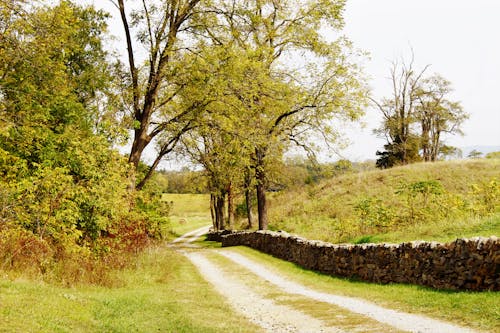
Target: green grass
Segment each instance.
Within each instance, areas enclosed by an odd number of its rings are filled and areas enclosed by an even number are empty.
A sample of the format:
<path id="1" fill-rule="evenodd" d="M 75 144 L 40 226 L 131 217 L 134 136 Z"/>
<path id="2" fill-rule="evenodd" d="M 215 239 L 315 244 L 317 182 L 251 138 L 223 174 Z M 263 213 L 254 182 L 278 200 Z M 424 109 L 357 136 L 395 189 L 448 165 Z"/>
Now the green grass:
<path id="1" fill-rule="evenodd" d="M 480 195 L 472 193 L 472 185 L 486 183 L 495 179 L 500 183 L 500 159 L 479 159 L 475 160 L 451 161 L 431 163 L 421 163 L 384 170 L 377 170 L 343 175 L 317 184 L 270 194 L 269 225 L 271 230 L 283 230 L 311 239 L 318 239 L 331 242 L 355 242 L 361 240 L 375 242 L 400 242 L 419 239 L 445 241 L 451 241 L 460 237 L 500 235 L 500 189 L 497 184 L 496 192 L 493 196 L 496 203 L 496 211 L 489 215 L 482 212 L 473 214 L 473 209 L 483 209 Z M 431 198 L 425 207 L 421 196 L 417 196 L 414 200 L 418 218 L 409 221 L 410 210 L 406 195 L 396 194 L 402 184 L 409 184 L 436 180 L 444 188 L 444 194 Z M 364 199 L 368 199 L 368 207 L 372 220 L 362 217 L 357 207 Z M 385 212 L 391 221 L 384 226 L 380 225 L 379 212 Z"/>
<path id="2" fill-rule="evenodd" d="M 411 227 L 404 230 L 396 230 L 385 233 L 369 234 L 353 239 L 353 243 L 396 243 L 407 242 L 415 240 L 446 242 L 452 242 L 459 238 L 470 238 L 479 236 L 486 237 L 500 235 L 500 212 L 494 215 L 482 218 L 471 218 L 455 221 L 439 221 L 434 224 L 424 224 Z"/>
<path id="3" fill-rule="evenodd" d="M 178 237 L 191 230 L 204 226 L 212 224 L 210 213 L 210 197 L 206 194 L 168 194 L 164 193 L 162 199 L 165 201 L 172 202 L 172 210 L 170 216 L 170 233 L 173 238 Z"/>
<path id="4" fill-rule="evenodd" d="M 152 249 L 138 258 L 134 268 L 116 273 L 116 278 L 122 281 L 122 286 L 118 288 L 110 288 L 91 286 L 81 286 L 69 289 L 28 280 L 10 280 L 5 276 L 0 279 L 0 332 L 222 332 L 258 332 L 259 328 L 254 326 L 238 315 L 234 314 L 224 301 L 199 274 L 186 258 L 170 249 L 157 247 Z"/>
<path id="5" fill-rule="evenodd" d="M 500 332 L 500 292 L 462 292 L 440 291 L 418 286 L 399 284 L 382 285 L 337 278 L 301 268 L 294 264 L 287 262 L 245 247 L 236 247 L 231 249 L 266 265 L 268 269 L 273 270 L 283 275 L 290 280 L 300 283 L 313 289 L 329 293 L 362 298 L 386 307 L 412 313 L 421 314 L 476 329 L 492 332 Z"/>

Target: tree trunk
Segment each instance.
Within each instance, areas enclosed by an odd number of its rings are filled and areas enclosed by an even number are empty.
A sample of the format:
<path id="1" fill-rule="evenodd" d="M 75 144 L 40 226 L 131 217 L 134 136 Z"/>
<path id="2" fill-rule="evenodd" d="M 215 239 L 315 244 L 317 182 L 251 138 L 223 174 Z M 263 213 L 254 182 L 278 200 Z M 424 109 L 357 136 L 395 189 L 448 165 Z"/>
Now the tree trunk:
<path id="1" fill-rule="evenodd" d="M 267 230 L 268 226 L 267 209 L 267 204 L 266 197 L 265 188 L 264 184 L 260 183 L 256 185 L 257 193 L 257 200 L 258 212 L 259 230 Z"/>
<path id="2" fill-rule="evenodd" d="M 252 191 L 251 190 L 251 175 L 249 170 L 248 169 L 245 175 L 245 200 L 247 213 L 248 225 L 248 229 L 252 229 L 254 220 L 253 213 Z"/>
<path id="3" fill-rule="evenodd" d="M 218 229 L 216 218 L 216 213 L 215 196 L 212 194 L 210 194 L 210 210 L 213 227 L 214 231 L 217 231 Z"/>
<path id="4" fill-rule="evenodd" d="M 248 229 L 252 229 L 254 220 L 253 213 L 252 193 L 250 189 L 246 189 L 245 192 L 245 197 L 247 213 L 248 225 Z"/>
<path id="5" fill-rule="evenodd" d="M 228 203 L 227 207 L 228 213 L 228 225 L 229 229 L 233 229 L 235 218 L 234 199 L 233 187 L 231 182 L 230 182 L 227 189 L 227 199 Z"/>
<path id="6" fill-rule="evenodd" d="M 439 153 L 440 143 L 440 131 L 438 130 L 436 130 L 432 137 L 432 148 L 431 161 L 434 162 L 436 161 Z"/>
<path id="7" fill-rule="evenodd" d="M 224 195 L 222 194 L 217 196 L 216 201 L 216 214 L 217 226 L 217 230 L 224 230 L 224 218 L 225 220 L 224 211 L 225 202 Z"/>
<path id="8" fill-rule="evenodd" d="M 258 212 L 259 230 L 267 230 L 268 226 L 267 208 L 266 193 L 265 191 L 266 187 L 266 178 L 264 166 L 264 161 L 265 153 L 264 149 L 256 149 L 256 177 L 257 183 L 256 187 L 257 193 L 257 204 Z"/>

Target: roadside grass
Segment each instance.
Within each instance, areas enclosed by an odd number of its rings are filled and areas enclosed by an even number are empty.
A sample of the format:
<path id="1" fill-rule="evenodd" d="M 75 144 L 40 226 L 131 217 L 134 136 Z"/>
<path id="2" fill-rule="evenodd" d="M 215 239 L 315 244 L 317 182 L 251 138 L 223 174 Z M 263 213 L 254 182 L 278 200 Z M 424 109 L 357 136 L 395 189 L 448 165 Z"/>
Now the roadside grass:
<path id="1" fill-rule="evenodd" d="M 23 279 L 11 280 L 7 276 L 0 277 L 0 332 L 7 332 L 222 332 L 258 332 L 259 328 L 233 312 L 225 302 L 199 274 L 195 267 L 182 255 L 166 247 L 155 247 L 140 255 L 132 268 L 116 272 L 116 278 L 122 282 L 120 287 L 112 288 L 85 285 L 72 288 L 66 288 Z"/>
<path id="2" fill-rule="evenodd" d="M 500 332 L 500 292 L 467 292 L 441 291 L 419 286 L 400 284 L 391 284 L 383 285 L 333 277 L 327 275 L 304 269 L 296 265 L 273 257 L 245 247 L 235 247 L 230 250 L 235 251 L 265 265 L 269 269 L 274 271 L 293 281 L 319 291 L 365 299 L 385 307 L 412 313 L 420 314 L 468 327 L 490 332 Z"/>
<path id="3" fill-rule="evenodd" d="M 384 324 L 365 316 L 351 312 L 341 307 L 326 303 L 317 301 L 300 295 L 289 294 L 254 274 L 244 267 L 239 265 L 215 252 L 209 252 L 208 258 L 223 270 L 225 276 L 233 277 L 242 282 L 263 297 L 272 300 L 277 304 L 290 307 L 319 320 L 320 320 L 328 326 L 338 328 L 348 332 L 354 331 L 359 332 L 400 332 L 399 330 L 391 326 Z"/>
<path id="4" fill-rule="evenodd" d="M 478 159 L 476 160 L 446 161 L 431 163 L 418 163 L 385 170 L 377 170 L 347 174 L 323 181 L 317 184 L 300 187 L 269 195 L 269 229 L 274 230 L 282 230 L 311 239 L 317 239 L 334 243 L 367 241 L 374 242 L 400 242 L 420 239 L 442 241 L 451 241 L 459 237 L 488 236 L 500 234 L 500 159 Z M 435 195 L 431 194 L 424 196 L 421 192 L 411 193 L 411 184 L 428 183 L 438 183 L 444 192 Z M 407 192 L 401 192 L 401 188 L 406 189 Z"/>
<path id="5" fill-rule="evenodd" d="M 437 221 L 431 224 L 423 224 L 412 226 L 402 229 L 386 232 L 388 233 L 369 234 L 352 239 L 351 243 L 400 243 L 418 240 L 444 242 L 452 242 L 459 238 L 470 238 L 480 236 L 485 237 L 496 236 L 500 235 L 500 212 L 493 215 L 482 218 L 469 218 L 461 220 L 447 221 Z"/>
<path id="6" fill-rule="evenodd" d="M 211 224 L 210 207 L 210 199 L 208 194 L 177 194 L 163 193 L 162 200 L 172 203 L 172 209 L 170 215 L 169 238 L 175 238 L 180 236 L 191 230 Z"/>

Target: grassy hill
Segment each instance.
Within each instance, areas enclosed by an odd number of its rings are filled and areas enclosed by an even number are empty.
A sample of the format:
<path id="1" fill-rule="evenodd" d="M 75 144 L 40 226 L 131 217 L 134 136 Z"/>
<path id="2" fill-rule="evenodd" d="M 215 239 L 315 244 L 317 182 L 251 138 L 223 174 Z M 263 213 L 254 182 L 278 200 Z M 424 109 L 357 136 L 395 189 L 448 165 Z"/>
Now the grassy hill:
<path id="1" fill-rule="evenodd" d="M 270 229 L 283 230 L 309 238 L 333 242 L 399 242 L 419 239 L 443 241 L 451 241 L 459 237 L 500 235 L 500 159 L 478 159 L 476 160 L 446 161 L 433 163 L 421 163 L 384 170 L 378 170 L 344 175 L 313 185 L 273 194 L 270 201 Z"/>

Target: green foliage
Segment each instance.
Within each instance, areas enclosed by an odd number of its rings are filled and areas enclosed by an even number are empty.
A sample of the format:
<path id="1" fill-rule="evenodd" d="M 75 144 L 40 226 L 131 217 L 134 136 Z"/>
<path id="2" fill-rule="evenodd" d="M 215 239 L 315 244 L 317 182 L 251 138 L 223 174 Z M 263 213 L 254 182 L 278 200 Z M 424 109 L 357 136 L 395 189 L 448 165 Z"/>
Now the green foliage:
<path id="1" fill-rule="evenodd" d="M 443 187 L 439 181 L 433 180 L 428 180 L 424 181 L 419 181 L 411 183 L 404 183 L 399 186 L 395 193 L 403 197 L 405 201 L 406 214 L 406 218 L 410 223 L 423 222 L 427 221 L 432 218 L 441 217 L 440 213 L 442 205 L 439 200 L 444 191 Z"/>
<path id="2" fill-rule="evenodd" d="M 179 171 L 159 171 L 158 173 L 166 179 L 167 184 L 166 189 L 164 186 L 164 193 L 197 193 L 199 194 L 207 192 L 208 187 L 206 179 L 201 171 L 194 171 L 187 169 L 183 169 Z"/>
<path id="3" fill-rule="evenodd" d="M 469 153 L 467 156 L 468 158 L 475 159 L 482 158 L 480 157 L 484 154 L 483 153 L 475 149 L 470 152 Z"/>
<path id="4" fill-rule="evenodd" d="M 496 211 L 500 208 L 500 184 L 496 178 L 489 181 L 483 181 L 478 184 L 472 184 L 471 189 L 472 189 L 473 201 L 474 203 L 472 207 L 473 211 L 480 215 L 492 213 Z"/>
<path id="5" fill-rule="evenodd" d="M 462 158 L 463 154 L 462 150 L 456 147 L 451 146 L 443 144 L 439 149 L 439 158 L 443 160 L 446 160 L 447 158 L 456 159 Z"/>
<path id="6" fill-rule="evenodd" d="M 146 229 L 149 235 L 154 238 L 164 238 L 165 236 L 164 231 L 169 223 L 169 216 L 171 209 L 171 204 L 163 199 L 164 188 L 161 185 L 160 180 L 163 179 L 160 175 L 152 179 L 142 190 L 137 193 L 136 199 L 137 207 L 145 216 L 147 225 Z"/>
<path id="7" fill-rule="evenodd" d="M 407 137 L 403 143 L 396 133 L 394 136 L 396 137 L 393 142 L 384 145 L 385 150 L 381 152 L 377 150 L 376 155 L 380 157 L 376 160 L 376 166 L 381 169 L 391 168 L 391 167 L 413 163 L 417 162 L 421 160 L 419 153 L 419 139 L 412 135 Z"/>
<path id="8" fill-rule="evenodd" d="M 500 151 L 495 151 L 497 152 L 491 152 L 487 154 L 486 154 L 485 158 L 490 159 L 500 159 Z"/>
<path id="9" fill-rule="evenodd" d="M 371 230 L 382 231 L 383 229 L 393 225 L 397 221 L 397 217 L 394 212 L 392 208 L 388 206 L 380 199 L 375 198 L 371 197 L 366 197 L 361 199 L 355 204 L 354 208 L 358 215 L 359 220 L 363 230 L 365 233 Z"/>
<path id="10" fill-rule="evenodd" d="M 98 281 L 101 268 L 95 257 L 105 258 L 112 267 L 118 251 L 133 249 L 122 244 L 132 244 L 135 251 L 145 246 L 151 236 L 157 236 L 158 218 L 151 213 L 151 207 L 164 208 L 157 204 L 156 197 L 136 198 L 136 193 L 129 189 L 133 176 L 125 158 L 112 148 L 113 141 L 122 135 L 115 122 L 113 86 L 110 80 L 110 66 L 106 61 L 107 55 L 102 46 L 106 15 L 90 7 L 80 7 L 66 0 L 52 6 L 34 6 L 17 1 L 11 6 L 1 5 L 2 38 L 0 42 L 0 55 L 4 61 L 0 69 L 0 234 L 3 241 L 0 245 L 0 255 L 3 259 L 1 269 L 34 271 L 45 276 L 58 272 L 61 279 L 86 278 L 78 270 L 86 271 Z M 140 199 L 141 205 L 134 206 L 134 202 Z"/>

